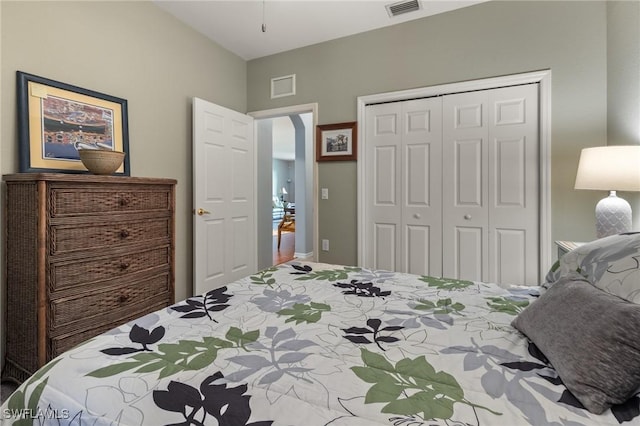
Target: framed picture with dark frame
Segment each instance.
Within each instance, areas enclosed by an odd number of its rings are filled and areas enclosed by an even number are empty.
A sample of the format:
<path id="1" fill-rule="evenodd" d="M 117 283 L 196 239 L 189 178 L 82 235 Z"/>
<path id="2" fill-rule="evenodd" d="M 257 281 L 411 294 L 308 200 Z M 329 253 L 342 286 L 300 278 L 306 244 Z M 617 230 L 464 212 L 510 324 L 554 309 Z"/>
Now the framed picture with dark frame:
<path id="1" fill-rule="evenodd" d="M 357 160 L 357 122 L 347 122 L 342 123 L 323 125 L 318 125 L 316 129 L 316 161 L 353 161 Z"/>
<path id="2" fill-rule="evenodd" d="M 123 164 L 114 174 L 129 176 L 129 165 L 128 115 L 127 100 L 18 71 L 17 78 L 19 165 L 19 172 L 49 172 L 84 173 L 88 172 L 80 160 L 78 149 L 102 149 L 126 152 Z"/>

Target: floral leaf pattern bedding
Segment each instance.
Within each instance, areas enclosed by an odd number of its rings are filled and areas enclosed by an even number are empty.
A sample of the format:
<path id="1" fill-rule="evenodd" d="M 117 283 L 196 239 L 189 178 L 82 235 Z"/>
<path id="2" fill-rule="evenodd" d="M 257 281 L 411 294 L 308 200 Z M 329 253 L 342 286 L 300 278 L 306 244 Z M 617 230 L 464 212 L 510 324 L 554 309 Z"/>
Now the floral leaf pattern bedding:
<path id="1" fill-rule="evenodd" d="M 331 425 L 338 426 L 367 425 L 424 426 L 447 425 L 615 425 L 626 422 L 638 423 L 640 408 L 639 395 L 597 417 L 585 410 L 566 388 L 544 355 L 509 323 L 538 296 L 539 288 L 503 289 L 493 284 L 429 277 L 324 264 L 291 262 L 267 270 L 146 316 L 97 337 L 59 356 L 23 384 L 2 407 L 2 424 L 30 425 Z"/>

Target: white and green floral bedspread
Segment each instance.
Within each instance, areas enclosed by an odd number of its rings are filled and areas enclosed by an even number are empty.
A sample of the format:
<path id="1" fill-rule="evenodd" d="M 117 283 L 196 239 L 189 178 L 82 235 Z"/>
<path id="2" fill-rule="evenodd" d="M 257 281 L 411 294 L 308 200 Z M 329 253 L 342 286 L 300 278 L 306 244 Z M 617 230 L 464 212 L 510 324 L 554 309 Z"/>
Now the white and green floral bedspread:
<path id="1" fill-rule="evenodd" d="M 599 416 L 589 413 L 572 397 L 542 354 L 509 324 L 538 294 L 538 288 L 503 289 L 493 284 L 433 278 L 325 264 L 294 262 L 278 266 L 144 317 L 99 336 L 57 358 L 22 385 L 2 407 L 2 424 L 71 425 L 372 425 L 416 426 L 421 425 L 539 425 L 618 424 L 624 421 L 636 422 L 640 403 L 638 397 Z"/>

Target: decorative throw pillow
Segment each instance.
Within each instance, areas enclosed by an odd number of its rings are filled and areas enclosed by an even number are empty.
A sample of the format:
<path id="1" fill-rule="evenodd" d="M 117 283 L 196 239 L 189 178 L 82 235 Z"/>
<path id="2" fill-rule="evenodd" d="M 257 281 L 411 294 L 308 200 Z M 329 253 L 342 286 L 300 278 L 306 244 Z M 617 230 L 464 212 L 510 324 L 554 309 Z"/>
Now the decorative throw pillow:
<path id="1" fill-rule="evenodd" d="M 629 301 L 635 303 L 640 304 L 640 238 L 637 238 L 637 245 L 634 247 L 629 247 L 629 253 L 625 256 L 610 262 L 607 268 L 599 279 L 592 283 L 597 287 L 611 294 L 616 295 Z"/>
<path id="2" fill-rule="evenodd" d="M 544 354 L 555 369 L 567 388 L 591 413 L 600 414 L 612 405 L 625 402 L 640 386 L 640 306 L 607 293 L 595 287 L 577 274 L 570 274 L 562 278 L 528 307 L 512 322 L 513 326 L 527 336 Z"/>
<path id="3" fill-rule="evenodd" d="M 551 287 L 555 283 L 556 283 L 563 273 L 563 269 L 570 269 L 570 266 L 566 268 L 561 268 L 561 262 L 562 258 L 554 263 L 548 272 L 542 285 L 543 288 L 547 288 Z"/>
<path id="4" fill-rule="evenodd" d="M 585 244 L 564 255 L 551 269 L 547 275 L 543 287 L 548 288 L 560 278 L 576 272 L 586 278 L 591 284 L 612 294 L 636 303 L 640 303 L 640 233 L 625 233 L 604 238 Z"/>

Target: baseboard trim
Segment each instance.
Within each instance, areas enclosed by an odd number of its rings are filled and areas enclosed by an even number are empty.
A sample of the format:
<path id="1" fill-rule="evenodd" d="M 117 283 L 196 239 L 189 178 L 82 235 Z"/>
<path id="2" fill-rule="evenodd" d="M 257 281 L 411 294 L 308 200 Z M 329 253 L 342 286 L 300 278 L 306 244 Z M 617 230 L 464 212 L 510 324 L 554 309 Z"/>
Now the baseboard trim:
<path id="1" fill-rule="evenodd" d="M 294 252 L 294 258 L 300 260 L 309 260 L 313 259 L 313 252 L 303 253 Z"/>

